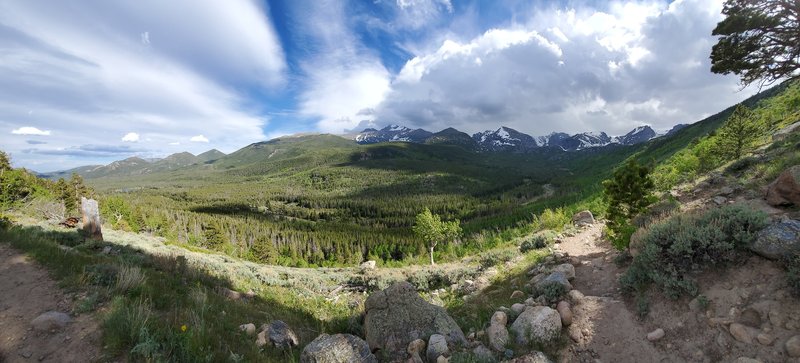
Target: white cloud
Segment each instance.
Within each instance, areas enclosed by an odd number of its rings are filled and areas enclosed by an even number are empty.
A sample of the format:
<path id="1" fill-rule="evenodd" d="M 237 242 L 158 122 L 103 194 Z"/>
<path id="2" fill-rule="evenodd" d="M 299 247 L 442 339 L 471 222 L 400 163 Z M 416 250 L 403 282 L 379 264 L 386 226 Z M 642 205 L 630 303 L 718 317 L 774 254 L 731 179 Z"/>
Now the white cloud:
<path id="1" fill-rule="evenodd" d="M 126 142 L 138 142 L 140 138 L 140 137 L 138 133 L 130 132 L 123 136 L 121 140 L 121 141 Z"/>
<path id="2" fill-rule="evenodd" d="M 170 142 L 169 145 L 172 146 L 176 146 L 181 145 L 180 142 Z"/>
<path id="3" fill-rule="evenodd" d="M 28 135 L 45 136 L 49 136 L 52 132 L 48 130 L 41 130 L 35 127 L 21 127 L 11 131 L 12 134 L 21 135 Z"/>
<path id="4" fill-rule="evenodd" d="M 190 138 L 190 142 L 197 142 L 208 143 L 209 141 L 209 139 L 205 137 L 205 136 L 201 134 L 202 135 L 197 135 Z"/>
<path id="5" fill-rule="evenodd" d="M 536 135 L 552 132 L 606 131 L 613 134 L 625 133 L 635 126 L 646 123 L 658 128 L 668 128 L 675 124 L 697 121 L 707 114 L 717 112 L 749 96 L 752 92 L 737 92 L 737 77 L 711 74 L 708 56 L 715 41 L 710 32 L 721 18 L 721 2 L 714 0 L 682 0 L 670 4 L 654 1 L 615 1 L 602 10 L 589 7 L 533 9 L 518 14 L 531 14 L 529 18 L 518 16 L 511 25 L 486 31 L 467 41 L 450 36 L 435 49 L 420 53 L 406 63 L 392 83 L 391 90 L 375 111 L 380 124 L 402 123 L 412 127 L 424 127 L 434 131 L 452 126 L 470 132 L 493 128 L 502 124 Z"/>
<path id="6" fill-rule="evenodd" d="M 95 143 L 111 135 L 125 134 L 129 125 L 135 124 L 140 133 L 146 133 L 151 141 L 139 140 L 140 149 L 155 153 L 166 144 L 183 136 L 202 134 L 215 141 L 214 147 L 229 152 L 249 143 L 263 140 L 263 128 L 268 120 L 254 109 L 248 96 L 239 90 L 252 89 L 260 93 L 283 89 L 286 81 L 286 65 L 282 48 L 261 1 L 238 1 L 230 3 L 146 0 L 128 3 L 120 2 L 85 3 L 81 2 L 53 2 L 33 0 L 22 2 L 0 2 L 0 50 L 4 60 L 0 64 L 0 127 L 18 128 L 23 125 L 1 120 L 25 120 L 57 133 L 59 138 L 40 149 L 47 150 Z M 22 141 L 3 145 L 22 165 L 40 158 L 36 153 L 22 153 L 30 147 Z M 43 169 L 111 161 L 80 159 L 58 160 L 54 158 Z M 27 111 L 36 109 L 36 113 L 30 116 Z"/>

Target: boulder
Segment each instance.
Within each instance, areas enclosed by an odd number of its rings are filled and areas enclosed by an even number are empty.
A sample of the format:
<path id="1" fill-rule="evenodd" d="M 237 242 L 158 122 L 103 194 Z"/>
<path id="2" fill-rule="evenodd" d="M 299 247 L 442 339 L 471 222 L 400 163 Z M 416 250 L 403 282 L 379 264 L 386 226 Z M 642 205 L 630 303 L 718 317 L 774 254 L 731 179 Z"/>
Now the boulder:
<path id="1" fill-rule="evenodd" d="M 480 344 L 472 350 L 473 357 L 479 362 L 495 362 L 496 360 L 492 351 L 487 348 L 484 345 Z"/>
<path id="2" fill-rule="evenodd" d="M 433 363 L 437 362 L 439 357 L 444 356 L 449 356 L 450 352 L 448 347 L 448 343 L 446 337 L 440 334 L 432 334 L 429 339 L 426 352 L 426 358 L 429 363 Z"/>
<path id="3" fill-rule="evenodd" d="M 267 344 L 266 331 L 262 331 L 258 333 L 256 343 L 255 341 L 256 346 L 260 348 L 266 345 Z"/>
<path id="4" fill-rule="evenodd" d="M 790 357 L 796 358 L 800 357 L 800 335 L 795 335 L 786 341 L 785 346 L 787 352 Z"/>
<path id="5" fill-rule="evenodd" d="M 287 323 L 280 320 L 276 320 L 271 322 L 266 329 L 268 339 L 270 343 L 279 348 L 291 347 L 299 345 L 299 340 L 297 336 Z"/>
<path id="6" fill-rule="evenodd" d="M 517 303 L 516 303 L 511 306 L 511 310 L 515 313 L 515 316 L 520 314 L 525 310 L 526 306 L 525 304 Z"/>
<path id="7" fill-rule="evenodd" d="M 544 353 L 536 351 L 537 352 L 532 352 L 525 355 L 517 358 L 511 361 L 511 363 L 553 363 L 547 357 Z"/>
<path id="8" fill-rule="evenodd" d="M 769 259 L 777 260 L 795 253 L 800 253 L 800 221 L 788 219 L 780 222 L 774 223 L 758 233 L 755 241 L 751 247 L 752 251 L 760 255 Z"/>
<path id="9" fill-rule="evenodd" d="M 752 344 L 755 336 L 753 329 L 741 324 L 737 323 L 732 323 L 729 328 L 730 334 L 738 341 L 747 344 Z"/>
<path id="10" fill-rule="evenodd" d="M 558 265 L 553 268 L 552 272 L 560 272 L 564 273 L 568 280 L 570 281 L 574 280 L 575 276 L 575 268 L 572 264 L 566 263 L 567 264 L 562 264 Z"/>
<path id="11" fill-rule="evenodd" d="M 578 305 L 585 297 L 580 291 L 576 290 L 570 290 L 567 294 L 567 295 L 570 300 L 574 305 Z"/>
<path id="12" fill-rule="evenodd" d="M 507 321 L 507 317 L 505 313 L 501 311 L 496 311 L 491 318 L 490 326 L 486 330 L 486 334 L 488 338 L 490 347 L 494 350 L 499 352 L 503 352 L 509 340 L 509 334 L 506 328 Z"/>
<path id="13" fill-rule="evenodd" d="M 588 210 L 584 210 L 575 214 L 572 218 L 572 222 L 576 225 L 581 226 L 587 225 L 591 225 L 595 223 L 595 220 L 592 213 Z"/>
<path id="14" fill-rule="evenodd" d="M 768 187 L 766 195 L 766 199 L 767 203 L 773 206 L 787 206 L 796 205 L 800 206 L 800 165 L 795 165 L 786 170 L 772 183 Z"/>
<path id="15" fill-rule="evenodd" d="M 366 342 L 355 336 L 348 334 L 336 334 L 334 335 L 322 334 L 315 339 L 304 348 L 299 359 L 301 363 L 346 363 L 353 362 L 374 363 L 378 362 L 377 358 L 372 354 Z"/>
<path id="16" fill-rule="evenodd" d="M 572 324 L 572 320 L 573 318 L 571 309 L 570 304 L 566 301 L 560 301 L 557 305 L 556 309 L 560 315 L 561 321 L 563 326 L 568 326 Z"/>
<path id="17" fill-rule="evenodd" d="M 512 324 L 511 329 L 515 334 L 517 343 L 521 345 L 546 344 L 558 339 L 562 327 L 561 318 L 557 311 L 545 306 L 528 307 Z"/>
<path id="18" fill-rule="evenodd" d="M 361 264 L 360 267 L 363 270 L 372 270 L 376 268 L 376 261 L 372 260 L 370 260 Z"/>
<path id="19" fill-rule="evenodd" d="M 525 293 L 521 291 L 517 290 L 516 290 L 511 294 L 510 298 L 513 300 L 521 299 L 525 297 Z"/>
<path id="20" fill-rule="evenodd" d="M 426 342 L 421 339 L 416 339 L 410 343 L 407 349 L 407 353 L 411 356 L 411 362 L 416 363 L 425 363 L 421 358 L 426 347 Z"/>
<path id="21" fill-rule="evenodd" d="M 398 282 L 383 290 L 371 294 L 365 303 L 365 311 L 364 328 L 365 338 L 372 351 L 381 350 L 383 355 L 390 359 L 402 359 L 410 342 L 419 339 L 429 339 L 432 334 L 439 334 L 444 336 L 448 344 L 466 345 L 467 341 L 462 331 L 455 322 L 442 307 L 430 304 L 421 298 L 414 287 L 407 282 Z"/>
<path id="22" fill-rule="evenodd" d="M 66 325 L 72 321 L 71 317 L 67 314 L 60 312 L 53 311 L 49 311 L 38 316 L 38 317 L 31 321 L 31 324 L 35 330 L 43 332 L 48 332 L 50 331 L 63 329 Z"/>
<path id="23" fill-rule="evenodd" d="M 775 141 L 781 141 L 785 139 L 791 134 L 797 130 L 800 129 L 800 121 L 798 121 L 776 132 L 772 135 L 772 140 Z"/>

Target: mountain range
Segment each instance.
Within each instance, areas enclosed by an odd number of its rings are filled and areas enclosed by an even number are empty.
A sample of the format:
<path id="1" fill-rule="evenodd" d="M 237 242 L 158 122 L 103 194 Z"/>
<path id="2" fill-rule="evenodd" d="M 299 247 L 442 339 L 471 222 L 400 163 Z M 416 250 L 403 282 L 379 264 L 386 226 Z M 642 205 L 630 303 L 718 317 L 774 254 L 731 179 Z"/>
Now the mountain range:
<path id="1" fill-rule="evenodd" d="M 525 152 L 536 148 L 547 147 L 559 148 L 565 151 L 574 151 L 614 144 L 625 145 L 633 145 L 645 142 L 660 136 L 649 126 L 639 126 L 624 135 L 611 137 L 604 132 L 587 132 L 571 135 L 564 133 L 552 133 L 546 136 L 534 137 L 505 126 L 496 129 L 476 133 L 470 136 L 453 128 L 449 128 L 436 133 L 421 129 L 411 129 L 407 127 L 396 125 L 390 125 L 382 129 L 368 128 L 355 136 L 355 141 L 360 144 L 371 144 L 398 141 L 429 144 L 456 144 L 480 151 L 501 152 Z M 672 133 L 687 125 L 677 125 L 666 134 Z"/>
<path id="2" fill-rule="evenodd" d="M 113 162 L 107 165 L 89 165 L 67 170 L 40 174 L 40 176 L 52 179 L 65 178 L 69 178 L 72 173 L 76 173 L 87 179 L 98 178 L 109 176 L 128 176 L 148 174 L 158 172 L 175 170 L 193 165 L 208 163 L 226 156 L 226 154 L 216 149 L 212 149 L 198 155 L 194 155 L 188 152 L 182 152 L 173 154 L 161 159 L 145 159 L 138 157 L 132 157 Z"/>

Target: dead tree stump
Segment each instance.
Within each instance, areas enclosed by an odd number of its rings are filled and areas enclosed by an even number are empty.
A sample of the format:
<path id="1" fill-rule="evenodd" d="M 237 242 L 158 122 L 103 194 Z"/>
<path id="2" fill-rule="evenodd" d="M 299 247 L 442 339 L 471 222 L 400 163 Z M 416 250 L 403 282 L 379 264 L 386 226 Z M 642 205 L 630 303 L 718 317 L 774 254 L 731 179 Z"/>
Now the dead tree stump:
<path id="1" fill-rule="evenodd" d="M 81 197 L 81 207 L 83 222 L 83 230 L 88 238 L 94 240 L 102 241 L 103 239 L 101 228 L 101 222 L 99 212 L 98 203 L 93 199 L 88 199 L 84 197 Z"/>

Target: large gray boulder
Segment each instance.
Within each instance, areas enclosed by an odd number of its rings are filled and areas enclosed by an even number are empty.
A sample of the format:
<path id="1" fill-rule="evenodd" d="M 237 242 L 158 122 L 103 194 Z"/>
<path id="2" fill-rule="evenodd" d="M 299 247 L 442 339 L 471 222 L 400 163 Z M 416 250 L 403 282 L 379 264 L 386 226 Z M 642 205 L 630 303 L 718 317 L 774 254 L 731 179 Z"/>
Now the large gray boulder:
<path id="1" fill-rule="evenodd" d="M 373 352 L 380 350 L 379 356 L 384 356 L 390 359 L 404 359 L 409 343 L 417 339 L 428 340 L 432 334 L 439 334 L 445 337 L 447 343 L 451 345 L 466 345 L 467 341 L 461 329 L 443 308 L 429 303 L 420 297 L 413 286 L 407 282 L 398 282 L 383 290 L 371 294 L 365 303 L 365 311 L 364 330 L 366 341 Z"/>
<path id="2" fill-rule="evenodd" d="M 378 363 L 377 359 L 371 352 L 366 342 L 358 337 L 348 334 L 336 334 L 334 335 L 322 334 L 315 339 L 305 347 L 301 354 L 300 359 L 300 363 L 350 363 L 354 362 L 373 363 Z"/>
<path id="3" fill-rule="evenodd" d="M 515 332 L 517 343 L 521 345 L 526 345 L 547 344 L 558 339 L 560 335 L 562 327 L 561 317 L 557 311 L 549 307 L 544 306 L 528 307 L 514 322 L 511 327 L 511 331 Z"/>
<path id="4" fill-rule="evenodd" d="M 71 317 L 65 313 L 53 311 L 49 311 L 38 316 L 38 317 L 31 321 L 31 324 L 35 330 L 43 332 L 48 332 L 50 331 L 63 329 L 66 325 L 72 321 Z"/>
<path id="5" fill-rule="evenodd" d="M 578 226 L 591 225 L 595 223 L 595 220 L 592 213 L 588 210 L 584 210 L 575 214 L 572 218 L 573 223 Z"/>
<path id="6" fill-rule="evenodd" d="M 788 219 L 780 222 L 774 223 L 758 233 L 756 240 L 751 247 L 751 250 L 760 255 L 769 259 L 777 260 L 795 253 L 800 253 L 800 221 Z"/>
<path id="7" fill-rule="evenodd" d="M 769 186 L 765 198 L 768 204 L 775 206 L 787 206 L 796 205 L 800 206 L 800 165 L 795 165 L 786 170 L 773 182 Z"/>

